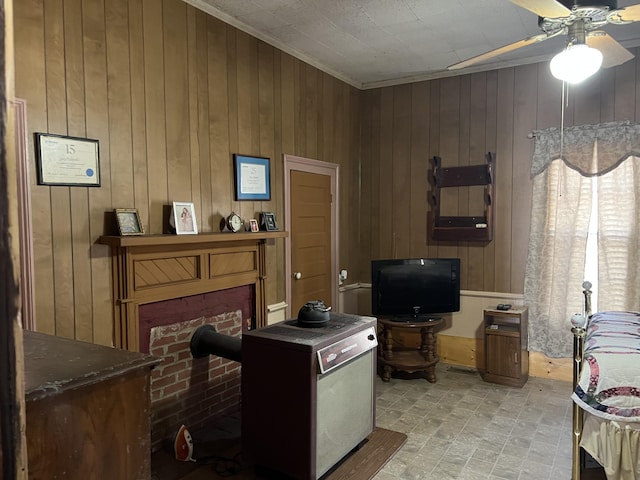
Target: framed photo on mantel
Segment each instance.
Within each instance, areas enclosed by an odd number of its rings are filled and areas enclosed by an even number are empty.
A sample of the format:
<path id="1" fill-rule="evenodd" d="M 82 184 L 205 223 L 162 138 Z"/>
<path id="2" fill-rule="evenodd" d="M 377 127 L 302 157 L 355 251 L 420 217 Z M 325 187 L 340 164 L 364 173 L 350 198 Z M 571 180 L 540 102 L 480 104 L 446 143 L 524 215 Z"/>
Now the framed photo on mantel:
<path id="1" fill-rule="evenodd" d="M 191 202 L 173 202 L 170 221 L 170 225 L 175 228 L 176 234 L 180 235 L 187 234 L 197 234 L 198 232 L 194 204 Z"/>
<path id="2" fill-rule="evenodd" d="M 144 235 L 144 230 L 140 220 L 138 210 L 134 208 L 118 208 L 114 209 L 120 236 L 134 235 Z"/>

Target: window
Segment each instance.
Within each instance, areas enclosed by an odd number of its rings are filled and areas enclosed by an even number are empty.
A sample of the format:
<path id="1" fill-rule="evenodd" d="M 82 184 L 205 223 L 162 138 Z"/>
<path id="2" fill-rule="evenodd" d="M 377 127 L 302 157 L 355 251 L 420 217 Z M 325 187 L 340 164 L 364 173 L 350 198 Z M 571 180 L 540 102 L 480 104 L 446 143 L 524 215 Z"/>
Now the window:
<path id="1" fill-rule="evenodd" d="M 529 326 L 530 349 L 542 352 L 551 357 L 571 357 L 571 336 L 567 334 L 570 315 L 582 311 L 581 284 L 586 278 L 594 285 L 593 310 L 640 310 L 640 232 L 640 158 L 632 155 L 640 150 L 640 126 L 624 123 L 613 123 L 595 126 L 570 127 L 562 132 L 555 128 L 536 133 L 536 146 L 532 168 L 534 178 L 531 232 L 525 280 L 525 300 L 530 309 L 531 319 Z"/>

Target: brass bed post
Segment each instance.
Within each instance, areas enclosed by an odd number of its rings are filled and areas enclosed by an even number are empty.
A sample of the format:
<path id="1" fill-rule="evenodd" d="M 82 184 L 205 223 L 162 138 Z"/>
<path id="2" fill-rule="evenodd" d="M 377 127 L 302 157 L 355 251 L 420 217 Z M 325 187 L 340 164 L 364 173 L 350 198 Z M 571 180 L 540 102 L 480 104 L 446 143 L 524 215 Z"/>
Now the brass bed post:
<path id="1" fill-rule="evenodd" d="M 591 315 L 591 282 L 583 282 L 584 310 L 583 314 L 574 314 L 571 319 L 572 326 L 571 330 L 574 336 L 573 343 L 573 386 L 574 392 L 578 383 L 583 361 L 585 336 L 587 323 Z M 573 402 L 572 409 L 573 417 L 572 454 L 572 480 L 580 480 L 581 475 L 580 466 L 580 440 L 582 432 L 583 422 L 582 411 L 577 404 Z"/>

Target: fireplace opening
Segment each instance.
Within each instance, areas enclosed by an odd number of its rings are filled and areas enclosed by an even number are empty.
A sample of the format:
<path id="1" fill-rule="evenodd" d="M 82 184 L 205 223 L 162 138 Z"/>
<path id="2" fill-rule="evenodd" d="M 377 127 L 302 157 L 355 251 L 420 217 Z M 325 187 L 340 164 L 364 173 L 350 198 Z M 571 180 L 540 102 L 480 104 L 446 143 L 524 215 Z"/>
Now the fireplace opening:
<path id="1" fill-rule="evenodd" d="M 211 356 L 195 358 L 191 354 L 190 341 L 194 333 L 200 328 L 212 329 L 230 339 L 229 342 L 239 341 L 242 334 L 255 326 L 255 296 L 253 284 L 203 294 L 140 305 L 140 350 L 163 360 L 151 373 L 151 415 L 152 447 L 155 451 L 171 438 L 182 424 L 197 430 L 216 420 L 239 412 L 241 403 L 241 364 L 233 359 Z"/>

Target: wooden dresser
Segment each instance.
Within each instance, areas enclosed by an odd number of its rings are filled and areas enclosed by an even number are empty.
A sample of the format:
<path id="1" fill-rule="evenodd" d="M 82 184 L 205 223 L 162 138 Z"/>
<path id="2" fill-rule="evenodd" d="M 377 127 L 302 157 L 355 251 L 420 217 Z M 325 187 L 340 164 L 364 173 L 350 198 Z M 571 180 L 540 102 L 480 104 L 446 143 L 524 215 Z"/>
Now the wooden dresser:
<path id="1" fill-rule="evenodd" d="M 150 432 L 150 394 L 149 390 L 150 370 L 160 360 L 151 356 L 29 331 L 24 331 L 26 419 L 29 479 L 147 479 L 151 478 L 150 459 L 151 455 Z"/>

